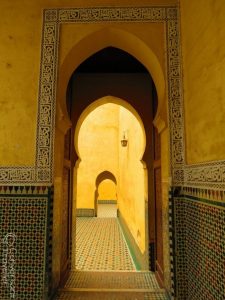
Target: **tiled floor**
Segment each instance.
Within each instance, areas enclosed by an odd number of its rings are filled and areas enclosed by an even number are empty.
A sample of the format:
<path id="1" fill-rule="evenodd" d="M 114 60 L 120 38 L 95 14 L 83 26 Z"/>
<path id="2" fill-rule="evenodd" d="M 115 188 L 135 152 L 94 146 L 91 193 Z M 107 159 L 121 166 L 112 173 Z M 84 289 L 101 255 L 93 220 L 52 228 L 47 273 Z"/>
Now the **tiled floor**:
<path id="1" fill-rule="evenodd" d="M 146 271 L 142 272 L 136 271 L 105 272 L 97 271 L 93 272 L 89 271 L 77 271 L 75 272 L 71 272 L 69 277 L 63 288 L 59 293 L 57 300 L 71 300 L 75 299 L 86 300 L 92 299 L 97 300 L 164 300 L 168 299 L 164 290 L 160 289 L 153 273 Z"/>
<path id="2" fill-rule="evenodd" d="M 76 232 L 76 252 L 72 253 L 74 259 L 76 254 L 76 264 L 73 262 L 73 270 L 70 274 L 65 284 L 56 297 L 57 300 L 73 300 L 75 299 L 86 300 L 164 300 L 168 299 L 164 290 L 160 289 L 158 284 L 155 278 L 154 273 L 146 271 L 141 272 L 136 271 L 121 229 L 117 218 L 103 218 L 77 217 Z"/>
<path id="3" fill-rule="evenodd" d="M 75 287 L 79 289 L 87 288 L 88 289 L 134 289 L 132 290 L 139 289 L 146 289 L 150 290 L 155 289 L 159 289 L 159 286 L 155 278 L 154 273 L 146 271 L 138 272 L 131 272 L 127 271 L 121 272 L 102 272 L 80 271 L 71 272 L 69 277 L 67 281 L 64 286 L 66 288 L 71 288 Z"/>
<path id="4" fill-rule="evenodd" d="M 62 292 L 58 298 L 56 299 L 59 300 L 166 300 L 168 299 L 165 294 L 166 293 L 160 292 L 111 292 L 93 292 L 88 291 L 90 292 L 75 292 L 77 293 L 71 292 Z"/>
<path id="5" fill-rule="evenodd" d="M 135 268 L 126 243 L 125 241 L 117 218 L 100 218 L 80 217 L 77 218 L 76 231 L 76 260 L 72 259 L 73 263 L 72 269 L 85 270 L 135 270 Z M 73 257 L 75 254 L 74 250 Z"/>

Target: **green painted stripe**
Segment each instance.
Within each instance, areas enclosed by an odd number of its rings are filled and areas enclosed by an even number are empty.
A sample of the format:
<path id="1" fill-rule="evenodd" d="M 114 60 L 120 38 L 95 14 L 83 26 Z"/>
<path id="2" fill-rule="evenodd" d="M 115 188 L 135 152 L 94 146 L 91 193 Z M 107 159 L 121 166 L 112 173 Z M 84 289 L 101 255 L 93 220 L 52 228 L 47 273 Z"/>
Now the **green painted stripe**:
<path id="1" fill-rule="evenodd" d="M 117 200 L 106 200 L 100 199 L 102 200 L 98 200 L 98 204 L 117 204 Z"/>
<path id="2" fill-rule="evenodd" d="M 136 270 L 139 271 L 141 270 L 141 266 L 135 254 L 135 252 L 132 246 L 132 244 L 126 232 L 126 228 L 123 227 L 125 227 L 122 223 L 120 219 L 121 218 L 118 218 L 121 229 L 122 232 L 126 242 L 131 255 L 135 266 Z"/>

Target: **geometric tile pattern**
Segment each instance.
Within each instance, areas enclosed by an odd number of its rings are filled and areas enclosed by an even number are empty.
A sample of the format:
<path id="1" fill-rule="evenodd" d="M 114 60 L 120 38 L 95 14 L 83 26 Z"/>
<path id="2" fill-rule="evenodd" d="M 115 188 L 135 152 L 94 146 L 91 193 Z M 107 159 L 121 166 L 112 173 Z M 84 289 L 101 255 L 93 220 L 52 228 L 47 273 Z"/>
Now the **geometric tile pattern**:
<path id="1" fill-rule="evenodd" d="M 107 292 L 95 292 L 91 291 L 93 292 L 63 292 L 55 299 L 60 300 L 90 300 L 141 300 L 166 300 L 168 299 L 165 293 L 163 292 L 111 292 L 113 291 Z"/>
<path id="2" fill-rule="evenodd" d="M 190 299 L 216 299 L 221 300 L 225 298 L 225 210 L 220 208 L 207 205 L 203 203 L 199 203 L 184 199 L 185 205 L 186 217 L 185 221 L 186 227 L 186 257 L 187 263 L 188 295 Z"/>
<path id="3" fill-rule="evenodd" d="M 117 204 L 99 204 L 99 202 L 98 201 L 97 212 L 97 217 L 100 218 L 117 218 Z"/>
<path id="4" fill-rule="evenodd" d="M 105 272 L 100 271 L 96 272 L 90 271 L 76 271 L 71 273 L 64 287 L 64 288 L 77 287 L 75 288 L 108 289 L 159 289 L 159 286 L 154 274 L 154 273 L 146 271 L 137 272 L 135 271 L 130 272 L 125 271 L 121 272 Z"/>
<path id="5" fill-rule="evenodd" d="M 21 194 L 21 191 L 25 190 L 22 186 L 17 189 L 17 194 L 14 189 L 14 194 L 8 194 L 0 195 L 0 237 L 1 241 L 0 246 L 0 263 L 2 272 L 0 286 L 0 299 L 8 299 L 39 300 L 44 297 L 45 287 L 46 265 L 46 241 L 48 236 L 47 227 L 48 227 L 49 191 L 47 188 L 39 194 L 31 194 L 27 193 Z"/>
<path id="6" fill-rule="evenodd" d="M 77 231 L 76 236 L 76 246 L 80 251 L 77 250 L 77 260 L 79 260 L 79 255 L 84 255 L 84 261 L 83 268 L 85 271 L 77 269 L 70 272 L 69 276 L 63 287 L 56 296 L 57 300 L 89 299 L 98 300 L 118 300 L 122 299 L 133 300 L 164 300 L 168 299 L 164 290 L 160 288 L 153 272 L 146 271 L 136 272 L 125 241 L 117 218 L 101 218 L 79 217 L 76 226 Z M 88 259 L 89 255 L 93 257 L 97 267 Z M 115 211 L 116 207 L 114 203 L 110 210 Z M 106 206 L 111 206 L 112 204 L 106 204 Z M 103 271 L 96 270 L 98 268 Z M 90 271 L 85 270 L 90 268 Z"/>
<path id="7" fill-rule="evenodd" d="M 95 215 L 95 210 L 93 209 L 77 208 L 76 211 L 76 216 L 79 217 L 94 217 Z"/>
<path id="8" fill-rule="evenodd" d="M 169 240 L 170 260 L 170 266 L 171 286 L 170 292 L 171 294 L 171 299 L 176 299 L 177 293 L 177 276 L 176 272 L 177 268 L 177 257 L 176 248 L 177 250 L 176 243 L 177 243 L 175 229 L 176 229 L 175 224 L 175 219 L 174 214 L 175 216 L 174 210 L 175 210 L 174 206 L 175 198 L 175 194 L 173 188 L 169 187 L 169 207 L 168 206 L 169 210 L 168 209 L 169 215 Z"/>
<path id="9" fill-rule="evenodd" d="M 135 270 L 134 264 L 130 255 L 129 250 L 124 238 L 117 218 L 92 218 L 78 217 L 76 220 L 76 251 L 73 252 L 72 256 L 76 255 L 76 259 L 72 258 L 72 262 L 76 261 L 76 265 L 72 264 L 72 269 L 85 270 Z"/>
<path id="10" fill-rule="evenodd" d="M 148 300 L 164 300 L 168 299 L 164 290 L 160 289 L 155 277 L 154 273 L 148 271 L 138 272 L 134 271 L 126 272 L 91 272 L 77 271 L 71 273 L 63 289 L 59 293 L 57 299 L 117 299 Z"/>
<path id="11" fill-rule="evenodd" d="M 176 254 L 177 290 L 178 299 L 211 299 L 222 300 L 225 296 L 225 234 L 225 202 L 211 201 L 194 196 L 182 194 L 173 198 L 174 211 L 175 249 Z"/>
<path id="12" fill-rule="evenodd" d="M 176 270 L 177 274 L 176 274 L 178 282 L 177 283 L 176 289 L 176 293 L 179 299 L 185 300 L 187 295 L 187 265 L 188 263 L 186 259 L 186 242 L 185 244 L 186 236 L 185 220 L 186 214 L 185 207 L 183 201 L 180 201 L 176 199 L 174 206 L 174 214 L 176 230 L 176 254 L 177 252 L 176 259 Z"/>
<path id="13" fill-rule="evenodd" d="M 100 204 L 117 204 L 117 200 L 98 200 L 97 203 Z"/>

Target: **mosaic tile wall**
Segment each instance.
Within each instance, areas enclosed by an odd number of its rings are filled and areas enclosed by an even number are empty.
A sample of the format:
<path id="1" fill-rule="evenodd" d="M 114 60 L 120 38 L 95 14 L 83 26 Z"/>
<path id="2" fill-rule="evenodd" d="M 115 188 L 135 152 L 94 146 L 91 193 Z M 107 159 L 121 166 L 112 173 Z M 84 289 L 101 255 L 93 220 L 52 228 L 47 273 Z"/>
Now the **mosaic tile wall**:
<path id="1" fill-rule="evenodd" d="M 98 202 L 97 200 L 98 204 L 117 204 L 117 200 L 98 200 Z"/>
<path id="2" fill-rule="evenodd" d="M 50 235 L 51 221 L 51 205 L 52 193 L 50 188 L 43 187 L 12 187 L 8 188 L 4 187 L 0 187 L 0 260 L 1 271 L 0 294 L 0 299 L 35 300 L 47 299 L 50 278 L 48 276 L 48 272 L 51 271 L 51 262 L 50 258 L 51 254 Z"/>
<path id="3" fill-rule="evenodd" d="M 95 215 L 95 211 L 96 210 L 92 209 L 78 208 L 80 209 L 76 209 L 76 216 L 79 217 L 94 217 Z"/>
<path id="4" fill-rule="evenodd" d="M 112 204 L 106 203 L 108 204 L 98 204 L 97 209 L 97 217 L 100 218 L 117 218 L 117 206 L 116 204 Z"/>
<path id="5" fill-rule="evenodd" d="M 174 217 L 174 223 L 169 224 L 174 228 L 171 232 L 171 243 L 173 244 L 174 256 L 174 267 L 173 272 L 175 275 L 174 295 L 176 299 L 183 300 L 187 299 L 196 300 L 194 299 L 203 300 L 221 300 L 225 299 L 225 211 L 225 203 L 223 200 L 224 192 L 220 191 L 205 191 L 194 188 L 180 188 L 173 191 L 173 195 L 170 200 L 170 212 Z"/>

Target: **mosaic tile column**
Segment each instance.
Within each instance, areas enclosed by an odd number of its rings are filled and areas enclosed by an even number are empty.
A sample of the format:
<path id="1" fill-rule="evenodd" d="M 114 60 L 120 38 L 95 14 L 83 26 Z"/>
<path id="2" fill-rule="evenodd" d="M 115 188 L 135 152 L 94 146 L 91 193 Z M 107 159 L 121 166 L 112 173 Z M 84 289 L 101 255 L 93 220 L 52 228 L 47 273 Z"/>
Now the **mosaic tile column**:
<path id="1" fill-rule="evenodd" d="M 1 241 L 0 248 L 0 261 L 1 271 L 0 294 L 0 299 L 36 300 L 47 299 L 48 290 L 50 282 L 49 274 L 51 251 L 50 243 L 51 235 L 51 220 L 52 192 L 51 188 L 43 187 L 20 187 L 0 187 L 0 237 Z"/>
<path id="2" fill-rule="evenodd" d="M 225 202 L 223 201 L 224 195 L 224 191 L 215 191 L 182 187 L 184 188 L 174 189 L 171 199 L 171 212 L 174 221 L 171 225 L 171 245 L 173 245 L 173 261 L 175 277 L 174 293 L 175 299 L 183 300 L 188 299 L 195 300 L 223 300 L 225 296 Z"/>

